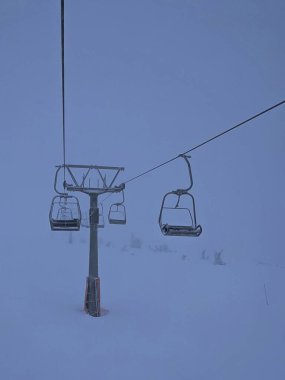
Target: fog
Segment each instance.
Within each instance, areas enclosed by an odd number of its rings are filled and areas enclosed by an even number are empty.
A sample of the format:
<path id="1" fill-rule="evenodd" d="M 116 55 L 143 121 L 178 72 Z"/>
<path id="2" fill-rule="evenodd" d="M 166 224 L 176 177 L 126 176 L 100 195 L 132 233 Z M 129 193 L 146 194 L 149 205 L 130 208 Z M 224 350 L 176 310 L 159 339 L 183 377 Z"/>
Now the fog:
<path id="1" fill-rule="evenodd" d="M 283 1 L 247 1 L 143 0 L 91 0 L 77 1 L 65 0 L 66 162 L 70 164 L 121 166 L 125 168 L 115 184 L 120 184 L 164 161 L 168 160 L 259 112 L 284 99 L 285 78 L 284 20 L 285 6 Z M 127 226 L 107 226 L 99 231 L 99 237 L 119 248 L 130 243 L 131 235 L 141 238 L 144 248 L 167 243 L 170 250 L 199 255 L 205 250 L 211 254 L 222 249 L 227 262 L 265 263 L 284 266 L 284 221 L 285 205 L 284 194 L 285 132 L 284 125 L 285 107 L 281 106 L 269 113 L 194 151 L 191 157 L 194 184 L 192 190 L 196 204 L 197 221 L 204 230 L 199 238 L 164 237 L 159 229 L 158 218 L 164 194 L 187 185 L 189 181 L 187 168 L 183 159 L 178 159 L 126 185 L 125 196 Z M 20 242 L 29 239 L 35 251 L 47 255 L 58 243 L 61 250 L 70 249 L 68 232 L 54 236 L 50 229 L 48 216 L 51 200 L 54 195 L 53 185 L 56 165 L 63 164 L 62 140 L 60 16 L 60 1 L 2 0 L 0 4 L 0 105 L 0 155 L 2 214 L 2 255 L 11 255 L 6 241 L 19 242 L 14 261 L 25 255 Z M 40 261 L 30 262 L 26 276 L 32 276 L 42 266 Z M 82 265 L 87 269 L 88 244 L 80 245 Z M 88 241 L 88 229 L 73 235 L 74 242 Z M 88 209 L 88 195 L 76 194 L 80 199 L 83 213 Z M 121 198 L 114 195 L 104 202 L 105 220 L 111 203 Z M 252 271 L 252 284 L 256 281 Z"/>

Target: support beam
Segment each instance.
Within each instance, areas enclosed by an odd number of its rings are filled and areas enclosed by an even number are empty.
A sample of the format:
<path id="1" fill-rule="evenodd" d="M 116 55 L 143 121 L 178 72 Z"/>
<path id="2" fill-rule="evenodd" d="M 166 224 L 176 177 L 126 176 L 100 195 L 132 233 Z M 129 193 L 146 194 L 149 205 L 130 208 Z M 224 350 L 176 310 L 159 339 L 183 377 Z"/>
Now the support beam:
<path id="1" fill-rule="evenodd" d="M 98 194 L 89 194 L 90 198 L 90 207 L 89 211 L 90 227 L 90 238 L 89 261 L 89 275 L 86 280 L 86 286 L 84 308 L 86 312 L 92 316 L 97 317 L 101 316 L 100 303 L 100 280 L 98 274 L 98 224 L 99 220 L 98 199 Z"/>

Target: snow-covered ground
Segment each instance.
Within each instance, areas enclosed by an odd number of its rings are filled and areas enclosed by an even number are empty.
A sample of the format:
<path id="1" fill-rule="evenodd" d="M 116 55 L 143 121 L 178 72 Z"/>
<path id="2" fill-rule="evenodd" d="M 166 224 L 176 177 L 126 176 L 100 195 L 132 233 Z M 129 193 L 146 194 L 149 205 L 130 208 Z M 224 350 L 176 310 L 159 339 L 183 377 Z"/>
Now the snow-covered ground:
<path id="1" fill-rule="evenodd" d="M 67 233 L 50 233 L 40 239 L 28 238 L 12 239 L 2 236 L 1 244 L 0 271 L 1 312 L 0 321 L 1 379 L 9 380 L 26 379 L 79 379 L 84 377 L 100 378 L 105 380 L 122 379 L 186 380 L 195 379 L 236 379 L 281 380 L 285 379 L 285 303 L 284 299 L 285 267 L 269 262 L 256 262 L 249 257 L 241 260 L 238 251 L 221 253 L 225 265 L 213 265 L 214 252 L 191 252 L 191 238 L 188 249 L 171 251 L 171 240 L 167 240 L 169 249 L 156 249 L 145 242 L 140 249 L 130 248 L 128 241 L 124 247 L 118 243 L 101 240 L 100 249 L 100 268 L 103 314 L 102 318 L 92 318 L 83 312 L 83 300 L 88 261 L 88 242 L 84 234 L 74 234 L 72 244 Z"/>

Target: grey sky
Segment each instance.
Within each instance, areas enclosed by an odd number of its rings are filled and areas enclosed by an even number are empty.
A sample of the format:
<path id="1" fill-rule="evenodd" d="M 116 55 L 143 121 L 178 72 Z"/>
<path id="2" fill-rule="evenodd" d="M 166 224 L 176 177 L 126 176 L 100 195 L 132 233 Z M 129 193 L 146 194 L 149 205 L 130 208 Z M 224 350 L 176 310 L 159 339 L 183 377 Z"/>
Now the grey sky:
<path id="1" fill-rule="evenodd" d="M 284 32 L 285 5 L 283 1 L 190 1 L 185 0 L 81 1 L 66 0 L 66 104 L 67 162 L 126 166 L 125 180 L 185 150 L 284 98 L 284 69 L 285 65 Z M 48 210 L 53 191 L 54 165 L 62 162 L 60 78 L 60 1 L 2 0 L 0 4 L 0 83 L 1 162 L 3 211 L 8 221 L 2 229 L 10 233 L 16 217 L 22 217 L 28 221 L 22 228 L 23 233 L 42 233 L 48 229 Z M 184 243 L 197 249 L 213 246 L 255 251 L 274 252 L 276 256 L 283 240 L 284 220 L 284 150 L 285 142 L 284 119 L 285 111 L 283 107 L 241 129 L 210 144 L 193 154 L 194 193 L 196 197 L 198 219 L 205 229 L 200 240 Z M 165 192 L 177 188 L 187 181 L 183 163 L 178 161 L 130 185 L 126 192 L 129 220 L 127 230 L 160 238 L 157 221 L 161 198 Z M 33 232 L 28 225 L 29 220 L 36 221 Z"/>

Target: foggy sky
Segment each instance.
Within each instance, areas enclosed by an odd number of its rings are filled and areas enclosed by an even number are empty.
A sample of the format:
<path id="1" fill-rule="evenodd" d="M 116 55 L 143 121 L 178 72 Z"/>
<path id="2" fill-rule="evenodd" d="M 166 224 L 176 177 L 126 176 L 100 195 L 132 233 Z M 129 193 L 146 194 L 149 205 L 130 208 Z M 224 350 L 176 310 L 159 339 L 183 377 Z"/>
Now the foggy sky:
<path id="1" fill-rule="evenodd" d="M 285 5 L 283 1 L 248 1 L 134 0 L 104 1 L 86 0 L 79 2 L 69 0 L 65 1 L 66 110 L 67 163 L 125 166 L 126 170 L 119 182 L 129 178 L 184 151 L 227 128 L 284 99 L 284 69 L 285 65 L 284 34 Z M 2 184 L 1 188 L 3 217 L 1 234 L 46 234 L 49 230 L 48 213 L 53 191 L 54 165 L 62 163 L 60 38 L 60 1 L 28 0 L 1 0 L 0 5 L 0 105 L 0 144 Z M 198 240 L 171 240 L 173 245 L 185 244 L 196 250 L 212 247 L 225 249 L 254 257 L 266 257 L 277 261 L 282 259 L 285 202 L 284 197 L 284 152 L 285 140 L 284 119 L 285 111 L 282 107 L 193 153 L 192 162 L 198 222 L 203 226 L 203 234 Z M 128 225 L 123 231 L 109 227 L 103 232 L 114 239 L 132 231 L 145 238 L 161 239 L 157 223 L 160 204 L 164 193 L 187 183 L 187 172 L 184 163 L 179 160 L 130 184 L 126 190 L 126 203 L 128 214 Z M 19 226 L 19 219 L 26 221 Z"/>

